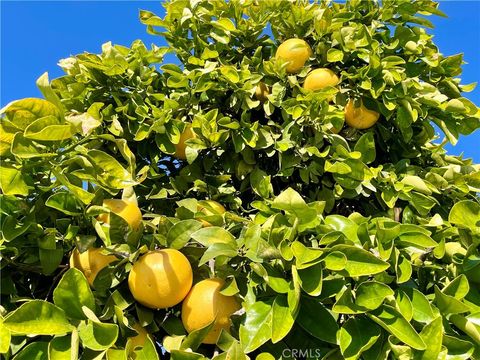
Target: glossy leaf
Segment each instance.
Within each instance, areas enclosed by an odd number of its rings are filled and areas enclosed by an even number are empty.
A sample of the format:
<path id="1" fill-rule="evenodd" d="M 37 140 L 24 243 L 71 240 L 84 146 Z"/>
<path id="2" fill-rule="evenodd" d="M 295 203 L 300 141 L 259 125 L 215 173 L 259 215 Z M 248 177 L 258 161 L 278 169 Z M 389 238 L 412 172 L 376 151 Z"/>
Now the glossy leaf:
<path id="1" fill-rule="evenodd" d="M 80 340 L 84 346 L 92 350 L 99 351 L 105 350 L 111 347 L 115 342 L 117 338 L 118 334 L 118 327 L 116 324 L 95 322 L 90 320 L 86 323 L 81 323 L 78 328 Z"/>
<path id="2" fill-rule="evenodd" d="M 370 314 L 369 317 L 401 341 L 415 349 L 420 350 L 425 350 L 426 346 L 423 340 L 415 330 L 412 325 L 408 322 L 392 307 L 388 305 L 384 305 Z"/>
<path id="3" fill-rule="evenodd" d="M 382 272 L 388 268 L 389 264 L 381 260 L 365 250 L 354 246 L 342 245 L 337 245 L 332 248 L 332 251 L 337 251 L 343 253 L 347 259 L 343 272 L 348 276 L 354 276 L 371 275 Z"/>
<path id="4" fill-rule="evenodd" d="M 25 303 L 5 317 L 4 326 L 14 335 L 55 335 L 68 333 L 72 331 L 72 327 L 68 321 L 63 310 L 56 306 L 46 301 L 40 300 L 32 300 Z"/>
<path id="5" fill-rule="evenodd" d="M 365 318 L 361 317 L 356 318 L 351 318 L 344 323 L 337 333 L 337 338 L 343 357 L 348 360 L 354 360 L 359 359 L 362 353 L 372 347 L 380 336 L 381 330 L 378 326 Z"/>
<path id="6" fill-rule="evenodd" d="M 95 310 L 95 299 L 85 276 L 80 270 L 71 267 L 63 276 L 59 282 L 53 293 L 53 298 L 55 305 L 64 310 L 66 315 L 71 318 L 80 320 L 87 319 L 82 309 L 83 305 L 93 311 Z"/>
<path id="7" fill-rule="evenodd" d="M 300 311 L 297 317 L 298 323 L 309 333 L 313 336 L 323 341 L 335 344 L 336 342 L 336 335 L 338 328 L 335 318 L 332 315 L 321 303 L 314 299 L 306 298 L 302 298 Z"/>

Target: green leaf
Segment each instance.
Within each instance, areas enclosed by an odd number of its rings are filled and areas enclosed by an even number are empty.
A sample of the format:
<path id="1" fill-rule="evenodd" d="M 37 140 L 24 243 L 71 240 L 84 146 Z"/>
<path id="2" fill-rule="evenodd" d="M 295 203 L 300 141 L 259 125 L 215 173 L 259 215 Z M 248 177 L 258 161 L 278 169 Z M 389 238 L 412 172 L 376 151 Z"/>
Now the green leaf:
<path id="1" fill-rule="evenodd" d="M 420 336 L 423 340 L 426 345 L 426 349 L 422 351 L 414 351 L 414 360 L 437 360 L 441 351 L 442 347 L 442 341 L 439 340 L 443 337 L 443 332 L 442 317 L 437 317 L 437 318 L 424 327 L 420 333 Z"/>
<path id="2" fill-rule="evenodd" d="M 373 281 L 368 281 L 360 284 L 356 290 L 355 295 L 356 295 L 355 304 L 361 307 L 369 310 L 373 310 L 379 307 L 387 297 L 390 297 L 394 295 L 394 291 L 388 286 L 382 283 L 377 282 Z"/>
<path id="3" fill-rule="evenodd" d="M 455 298 L 459 300 L 463 299 L 469 292 L 470 288 L 469 283 L 467 277 L 463 274 L 462 274 L 458 276 L 447 285 L 442 291 L 444 294 Z"/>
<path id="4" fill-rule="evenodd" d="M 297 316 L 297 321 L 302 327 L 304 329 L 313 336 L 321 340 L 332 344 L 336 344 L 336 334 L 338 330 L 338 325 L 335 319 L 330 312 L 326 309 L 322 303 L 315 299 L 307 298 L 302 298 L 300 311 Z M 315 317 L 311 315 L 315 313 Z M 317 320 L 321 318 L 321 322 Z"/>
<path id="5" fill-rule="evenodd" d="M 277 343 L 285 337 L 290 331 L 294 324 L 296 314 L 292 314 L 289 307 L 287 297 L 280 295 L 275 298 L 272 307 L 272 334 L 271 339 L 273 343 Z"/>
<path id="6" fill-rule="evenodd" d="M 135 360 L 158 360 L 160 359 L 155 347 L 155 345 L 152 339 L 153 338 L 147 337 L 144 344 L 142 348 L 134 351 L 135 356 Z"/>
<path id="7" fill-rule="evenodd" d="M 347 258 L 346 257 L 342 252 L 336 251 L 332 251 L 323 259 L 324 261 L 325 266 L 327 269 L 335 271 L 339 271 L 344 270 L 347 262 Z"/>
<path id="8" fill-rule="evenodd" d="M 87 204 L 85 205 L 90 204 L 93 199 L 95 195 L 89 192 L 78 186 L 71 184 L 71 183 L 67 177 L 56 169 L 52 169 L 52 173 L 54 174 L 56 178 L 63 186 L 67 187 L 70 192 L 74 194 L 82 203 Z"/>
<path id="9" fill-rule="evenodd" d="M 71 124 L 61 124 L 58 118 L 54 116 L 50 115 L 36 120 L 27 126 L 24 132 L 24 137 L 28 139 L 43 141 L 60 141 L 68 139 L 72 137 L 75 131 L 74 128 Z"/>
<path id="10" fill-rule="evenodd" d="M 219 20 L 212 22 L 212 25 L 220 28 L 227 31 L 235 31 L 236 29 L 234 23 L 228 18 L 220 18 Z"/>
<path id="11" fill-rule="evenodd" d="M 77 216 L 82 214 L 84 209 L 75 196 L 72 195 L 72 193 L 64 191 L 60 191 L 53 194 L 49 197 L 45 203 L 46 206 L 53 208 L 62 212 L 65 214 L 73 216 Z"/>
<path id="12" fill-rule="evenodd" d="M 459 300 L 452 296 L 446 295 L 440 291 L 436 285 L 435 288 L 435 296 L 436 304 L 438 308 L 442 313 L 447 314 L 455 314 L 468 312 L 470 309 L 470 307 Z"/>
<path id="13" fill-rule="evenodd" d="M 88 323 L 83 322 L 78 326 L 79 336 L 83 346 L 92 350 L 99 351 L 105 350 L 111 347 L 115 342 L 118 336 L 118 327 L 116 324 L 106 323 L 101 323 L 88 320 Z"/>
<path id="14" fill-rule="evenodd" d="M 111 348 L 106 351 L 106 360 L 128 360 L 128 354 L 126 349 L 117 349 Z"/>
<path id="15" fill-rule="evenodd" d="M 428 323 L 434 320 L 435 316 L 429 301 L 425 296 L 425 295 L 416 289 L 410 288 L 402 288 L 402 291 L 407 294 L 411 301 L 413 312 L 413 320 L 424 323 Z"/>
<path id="16" fill-rule="evenodd" d="M 426 249 L 431 247 L 435 247 L 439 244 L 434 241 L 431 237 L 424 234 L 416 233 L 407 233 L 399 235 L 397 243 L 406 246 L 411 246 L 423 249 Z"/>
<path id="17" fill-rule="evenodd" d="M 5 164 L 3 164 L 1 168 L 0 175 L 0 187 L 4 195 L 16 195 L 27 196 L 29 192 L 28 187 L 25 181 L 25 177 L 22 172 L 16 169 Z"/>
<path id="18" fill-rule="evenodd" d="M 354 246 L 344 245 L 337 245 L 331 248 L 332 251 L 337 251 L 342 253 L 346 256 L 347 260 L 345 267 L 341 272 L 351 277 L 377 274 L 389 268 L 389 264 L 381 260 L 371 253 L 363 249 Z"/>
<path id="19" fill-rule="evenodd" d="M 273 208 L 288 211 L 292 213 L 296 213 L 297 211 L 301 211 L 308 207 L 303 199 L 300 194 L 291 188 L 287 188 L 274 199 L 272 206 Z"/>
<path id="20" fill-rule="evenodd" d="M 231 258 L 237 256 L 237 251 L 236 247 L 231 244 L 221 243 L 215 243 L 210 245 L 202 256 L 199 262 L 199 266 L 200 266 L 206 263 L 210 260 L 215 258 L 219 256 L 225 256 Z"/>
<path id="21" fill-rule="evenodd" d="M 221 68 L 220 66 L 220 71 L 223 76 L 231 82 L 233 83 L 237 83 L 240 79 L 237 70 L 232 66 L 222 66 Z"/>
<path id="22" fill-rule="evenodd" d="M 34 98 L 24 98 L 26 99 L 17 100 L 10 103 L 0 110 L 0 114 L 6 113 L 9 119 L 14 125 L 23 130 L 31 123 L 40 118 L 48 116 L 54 116 L 60 119 L 61 114 L 58 108 L 50 102 L 42 99 Z"/>
<path id="23" fill-rule="evenodd" d="M 458 202 L 451 208 L 449 216 L 449 222 L 458 226 L 464 227 L 469 229 L 476 233 L 480 233 L 480 205 L 476 202 L 469 200 L 464 200 Z"/>
<path id="24" fill-rule="evenodd" d="M 167 234 L 167 243 L 168 247 L 176 249 L 181 249 L 187 244 L 190 239 L 192 234 L 196 231 L 202 228 L 201 222 L 191 219 L 180 221 L 172 226 L 169 230 Z"/>
<path id="25" fill-rule="evenodd" d="M 213 244 L 218 243 L 228 244 L 236 248 L 236 244 L 235 237 L 228 231 L 222 228 L 211 226 L 213 227 L 208 227 L 198 230 L 191 234 L 192 239 L 207 247 Z"/>
<path id="26" fill-rule="evenodd" d="M 383 305 L 383 306 L 369 314 L 369 317 L 381 326 L 387 331 L 396 337 L 401 341 L 413 348 L 419 350 L 426 350 L 426 345 L 422 339 L 409 322 L 406 321 L 399 312 L 389 305 Z"/>
<path id="27" fill-rule="evenodd" d="M 132 177 L 132 175 L 112 156 L 100 150 L 90 150 L 87 155 L 96 169 L 98 174 L 106 185 L 115 189 L 120 189 L 127 188 L 136 184 Z"/>
<path id="28" fill-rule="evenodd" d="M 343 356 L 345 360 L 355 360 L 359 359 L 362 353 L 372 347 L 380 336 L 381 334 L 381 329 L 376 325 L 364 317 L 359 317 L 355 318 L 351 318 L 347 320 L 337 334 L 337 339 Z"/>
<path id="29" fill-rule="evenodd" d="M 350 219 L 340 215 L 330 215 L 325 218 L 325 223 L 335 230 L 342 232 L 348 240 L 358 243 L 358 235 L 357 237 L 358 226 L 355 222 Z"/>
<path id="30" fill-rule="evenodd" d="M 4 322 L 5 327 L 9 329 L 13 335 L 52 335 L 63 334 L 71 332 L 73 327 L 69 323 L 63 310 L 51 303 L 41 300 L 32 300 L 23 304 L 18 308 L 6 316 Z"/>
<path id="31" fill-rule="evenodd" d="M 450 322 L 454 324 L 458 328 L 466 334 L 473 340 L 476 345 L 480 345 L 480 327 L 479 323 L 478 318 L 474 319 L 477 321 L 472 322 L 469 318 L 458 314 L 454 314 L 449 317 Z"/>
<path id="32" fill-rule="evenodd" d="M 15 355 L 14 360 L 49 360 L 48 351 L 48 343 L 43 341 L 36 341 L 38 342 L 33 342 L 29 344 L 19 352 Z"/>
<path id="33" fill-rule="evenodd" d="M 240 325 L 239 335 L 240 341 L 245 353 L 251 352 L 258 348 L 271 338 L 272 330 L 272 305 L 262 301 L 256 301 L 253 305 L 246 309 L 246 316 L 244 324 Z"/>
<path id="34" fill-rule="evenodd" d="M 164 26 L 164 24 L 163 20 L 152 12 L 145 10 L 140 10 L 139 13 L 139 18 L 142 23 L 146 25 L 157 26 Z"/>
<path id="35" fill-rule="evenodd" d="M 446 347 L 447 351 L 447 355 L 449 359 L 456 360 L 469 360 L 475 349 L 472 343 L 461 339 L 457 336 L 453 337 L 453 336 L 444 335 L 442 344 Z"/>
<path id="36" fill-rule="evenodd" d="M 322 265 L 323 264 L 319 263 L 304 269 L 299 269 L 298 272 L 300 283 L 301 288 L 308 294 L 312 296 L 319 296 L 322 290 Z"/>
<path id="37" fill-rule="evenodd" d="M 208 334 L 214 325 L 216 323 L 212 320 L 210 323 L 199 329 L 197 329 L 191 332 L 186 336 L 182 342 L 180 349 L 190 349 L 194 351 L 200 346 L 203 340 Z"/>
<path id="38" fill-rule="evenodd" d="M 296 265 L 298 269 L 302 269 L 307 268 L 316 264 L 321 261 L 320 257 L 322 256 L 323 250 L 316 248 L 308 248 L 299 241 L 294 241 L 291 246 L 291 249 L 296 259 Z"/>
<path id="39" fill-rule="evenodd" d="M 48 347 L 48 356 L 49 360 L 71 360 L 72 356 L 71 345 L 71 336 L 64 336 L 62 337 L 56 337 L 51 340 Z"/>
<path id="40" fill-rule="evenodd" d="M 67 316 L 73 319 L 82 320 L 87 318 L 82 309 L 83 305 L 95 312 L 95 299 L 85 276 L 79 269 L 71 268 L 64 274 L 53 293 L 53 298 L 55 305 L 64 310 Z"/>
<path id="41" fill-rule="evenodd" d="M 338 62 L 343 60 L 344 54 L 341 50 L 332 48 L 327 51 L 327 61 L 330 62 Z"/>
<path id="42" fill-rule="evenodd" d="M 42 268 L 44 274 L 48 275 L 54 272 L 58 267 L 61 263 L 64 254 L 62 245 L 60 243 L 56 243 L 56 248 L 52 249 L 48 249 L 40 248 L 39 251 L 39 257 Z"/>
<path id="43" fill-rule="evenodd" d="M 406 175 L 401 181 L 401 183 L 408 185 L 413 187 L 413 190 L 420 192 L 427 196 L 432 194 L 432 190 L 428 187 L 426 182 L 424 180 L 417 176 L 413 175 Z"/>
<path id="44" fill-rule="evenodd" d="M 250 174 L 250 181 L 253 191 L 257 194 L 263 198 L 269 198 L 272 193 L 273 195 L 273 188 L 271 182 L 271 178 L 263 171 L 257 168 L 255 168 Z"/>
<path id="45" fill-rule="evenodd" d="M 36 84 L 39 89 L 44 96 L 46 100 L 47 100 L 54 104 L 61 112 L 65 112 L 65 107 L 57 95 L 52 89 L 49 81 L 48 74 L 49 73 L 45 72 L 37 79 Z"/>
<path id="46" fill-rule="evenodd" d="M 402 315 L 407 321 L 411 321 L 411 320 L 413 316 L 413 310 L 412 303 L 406 293 L 400 289 L 397 290 L 396 299 L 396 305 L 398 309 Z"/>
<path id="47" fill-rule="evenodd" d="M 51 152 L 46 152 L 50 149 L 35 143 L 31 140 L 24 137 L 22 133 L 16 133 L 13 140 L 11 147 L 11 152 L 16 156 L 23 159 L 31 159 L 39 157 L 44 158 L 54 157 L 57 156 L 57 153 Z"/>
<path id="48" fill-rule="evenodd" d="M 0 354 L 3 354 L 8 352 L 10 347 L 11 337 L 11 333 L 9 329 L 4 325 L 4 319 L 0 314 Z"/>
<path id="49" fill-rule="evenodd" d="M 174 350 L 171 353 L 171 360 L 205 360 L 206 358 L 202 355 L 201 354 L 188 351 Z M 146 360 L 150 360 L 148 359 L 143 359 Z"/>
<path id="50" fill-rule="evenodd" d="M 368 164 L 374 161 L 376 157 L 375 143 L 374 138 L 373 132 L 369 131 L 361 136 L 355 145 L 354 150 L 359 152 L 362 154 L 361 158 L 364 163 Z"/>

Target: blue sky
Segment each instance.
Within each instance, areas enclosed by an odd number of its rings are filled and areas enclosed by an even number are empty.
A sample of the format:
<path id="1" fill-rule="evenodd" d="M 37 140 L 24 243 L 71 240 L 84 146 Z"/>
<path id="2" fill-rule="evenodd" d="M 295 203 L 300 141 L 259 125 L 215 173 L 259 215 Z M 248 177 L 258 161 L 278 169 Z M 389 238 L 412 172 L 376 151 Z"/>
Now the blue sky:
<path id="1" fill-rule="evenodd" d="M 35 85 L 35 81 L 43 72 L 48 71 L 51 79 L 62 75 L 61 69 L 56 65 L 59 59 L 86 51 L 96 53 L 100 52 L 102 43 L 110 41 L 116 44 L 128 45 L 136 39 L 142 39 L 148 46 L 152 43 L 163 45 L 162 38 L 146 34 L 145 27 L 138 20 L 138 9 L 145 9 L 161 14 L 163 10 L 159 1 L 10 1 L 2 0 L 0 4 L 1 10 L 1 69 L 0 102 L 1 106 L 15 99 L 40 95 Z M 450 55 L 463 52 L 468 63 L 463 68 L 462 83 L 480 82 L 480 1 L 441 1 L 440 8 L 449 18 L 429 17 L 437 27 L 431 31 L 435 36 L 434 40 L 443 54 Z M 480 130 L 467 137 L 462 137 L 456 147 L 448 146 L 449 153 L 456 154 L 464 153 L 465 157 L 474 159 L 475 163 L 480 163 Z M 475 103 L 480 105 L 480 86 L 472 92 L 464 95 Z"/>

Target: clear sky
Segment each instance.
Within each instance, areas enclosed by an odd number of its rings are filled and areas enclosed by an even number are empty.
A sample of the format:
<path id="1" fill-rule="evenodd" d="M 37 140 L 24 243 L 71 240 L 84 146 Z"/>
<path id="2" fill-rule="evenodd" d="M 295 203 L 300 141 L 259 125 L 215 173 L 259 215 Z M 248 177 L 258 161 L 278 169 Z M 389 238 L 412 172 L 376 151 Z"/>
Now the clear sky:
<path id="1" fill-rule="evenodd" d="M 145 26 L 138 21 L 138 10 L 143 8 L 163 15 L 163 9 L 159 1 L 17 1 L 0 0 L 1 14 L 1 68 L 0 105 L 2 106 L 15 99 L 40 95 L 35 85 L 35 81 L 43 72 L 48 71 L 51 79 L 62 75 L 61 69 L 56 65 L 59 59 L 80 53 L 85 51 L 95 53 L 101 52 L 101 44 L 111 40 L 114 44 L 128 45 L 136 39 L 141 39 L 147 44 L 165 45 L 160 37 L 148 35 L 145 30 Z M 434 40 L 443 54 L 450 55 L 462 52 L 467 63 L 463 68 L 462 83 L 480 82 L 480 1 L 441 1 L 440 8 L 449 18 L 429 17 L 437 27 L 431 31 L 435 36 Z M 463 152 L 465 157 L 474 159 L 476 163 L 480 163 L 480 130 L 467 137 L 462 137 L 456 147 L 448 146 L 448 152 L 454 154 L 459 154 Z M 464 95 L 480 106 L 480 85 L 474 91 Z"/>

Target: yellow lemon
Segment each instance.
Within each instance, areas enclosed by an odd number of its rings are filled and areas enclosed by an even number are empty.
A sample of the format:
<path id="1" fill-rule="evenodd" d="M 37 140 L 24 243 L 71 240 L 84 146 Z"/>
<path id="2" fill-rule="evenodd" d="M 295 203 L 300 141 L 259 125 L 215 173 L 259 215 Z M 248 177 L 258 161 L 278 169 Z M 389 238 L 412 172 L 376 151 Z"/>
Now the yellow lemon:
<path id="1" fill-rule="evenodd" d="M 133 230 L 138 230 L 142 220 L 142 214 L 140 210 L 137 205 L 132 202 L 126 200 L 118 199 L 107 199 L 103 201 L 103 206 L 107 208 L 112 212 L 119 216 L 127 222 Z M 110 217 L 108 213 L 98 215 L 98 220 L 103 222 L 109 224 L 110 220 Z"/>
<path id="2" fill-rule="evenodd" d="M 88 283 L 92 286 L 95 279 L 98 273 L 104 268 L 117 259 L 114 255 L 108 255 L 102 254 L 102 248 L 90 248 L 81 254 L 76 247 L 72 252 L 70 258 L 70 267 L 75 268 L 79 270 L 84 274 L 87 279 Z"/>
<path id="3" fill-rule="evenodd" d="M 291 38 L 282 43 L 278 48 L 276 52 L 276 59 L 281 60 L 287 63 L 286 68 L 287 73 L 296 73 L 300 71 L 303 67 L 311 55 L 312 57 L 312 51 L 310 47 L 307 42 L 301 39 Z"/>
<path id="4" fill-rule="evenodd" d="M 345 120 L 348 125 L 353 128 L 358 129 L 366 129 L 372 127 L 378 120 L 380 115 L 377 111 L 367 109 L 362 103 L 357 108 L 353 99 L 350 99 L 345 108 Z"/>
<path id="5" fill-rule="evenodd" d="M 219 203 L 213 200 L 202 200 L 197 202 L 197 211 L 202 213 L 202 214 L 206 216 L 217 215 L 221 215 L 225 213 L 226 209 Z M 208 227 L 213 225 L 207 221 L 203 219 L 199 219 L 202 223 L 204 227 Z"/>
<path id="6" fill-rule="evenodd" d="M 138 302 L 147 307 L 155 309 L 166 308 L 171 307 L 181 302 L 188 293 L 192 285 L 193 277 L 191 265 L 186 257 L 180 251 L 173 249 L 163 249 L 148 252 L 139 258 L 133 265 L 128 278 L 128 285 L 133 296 Z"/>
<path id="7" fill-rule="evenodd" d="M 184 143 L 188 140 L 196 137 L 196 135 L 192 129 L 192 128 L 191 124 L 188 124 L 183 131 L 180 136 L 180 139 L 178 143 L 179 144 L 175 144 L 175 152 L 174 156 L 179 159 L 184 160 L 186 160 L 186 143 Z"/>
<path id="8" fill-rule="evenodd" d="M 270 93 L 268 87 L 263 82 L 259 82 L 256 87 L 255 91 L 255 95 L 256 99 L 262 102 L 266 101 L 269 98 L 267 98 Z"/>
<path id="9" fill-rule="evenodd" d="M 321 69 L 316 69 L 309 72 L 305 80 L 303 87 L 307 90 L 314 91 L 322 89 L 330 86 L 334 86 L 338 85 L 339 81 L 338 77 L 332 70 L 325 68 L 319 68 Z"/>
<path id="10" fill-rule="evenodd" d="M 230 316 L 241 307 L 237 299 L 231 296 L 226 296 L 220 293 L 225 281 L 221 279 L 215 278 L 201 281 L 192 287 L 189 293 L 183 302 L 181 316 L 184 327 L 189 332 L 202 328 L 214 321 L 213 326 L 203 341 L 206 344 L 216 344 L 222 329 L 229 331 L 231 323 Z"/>

